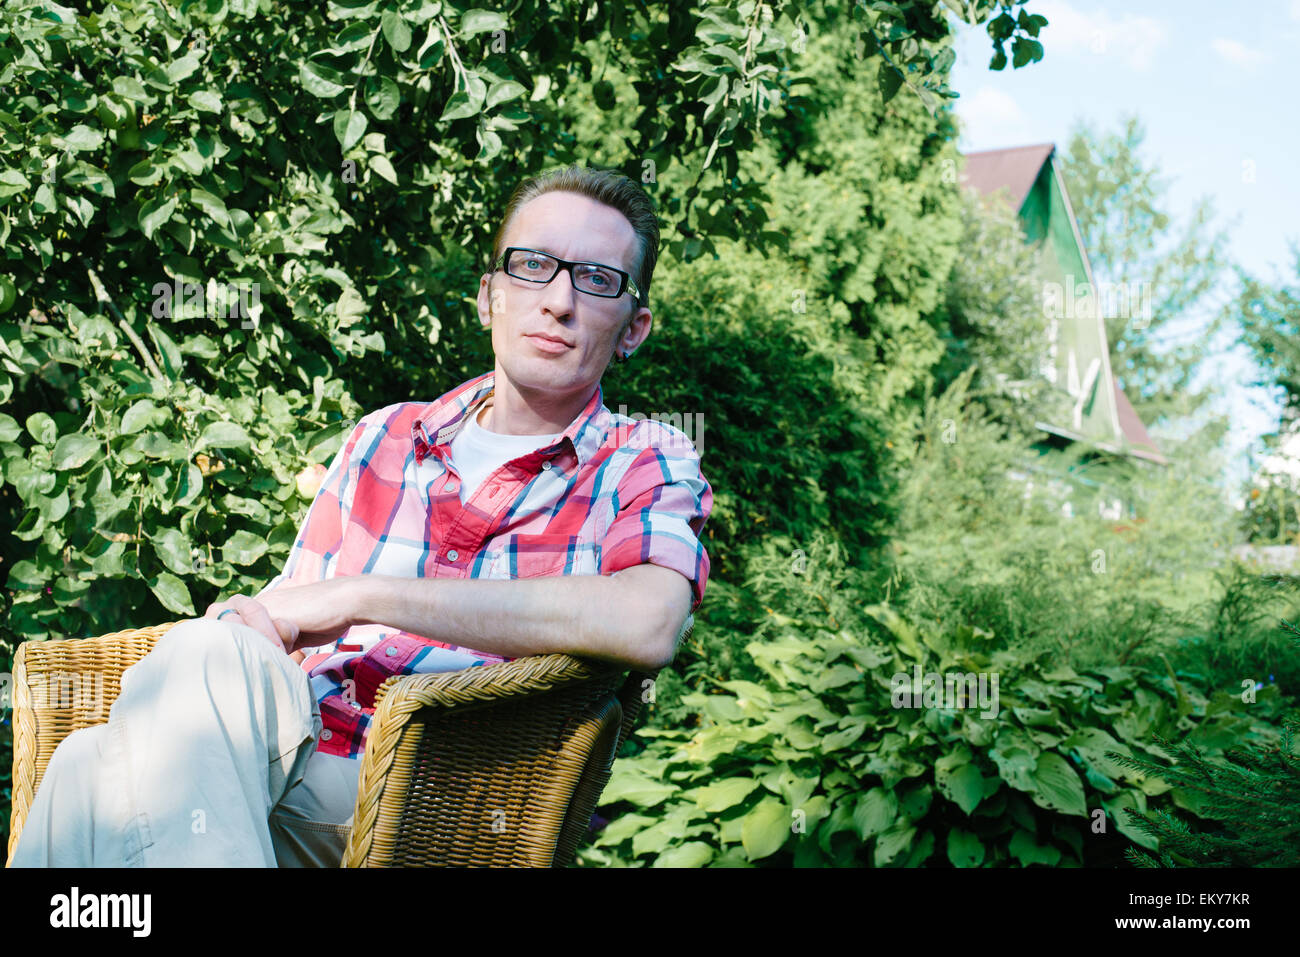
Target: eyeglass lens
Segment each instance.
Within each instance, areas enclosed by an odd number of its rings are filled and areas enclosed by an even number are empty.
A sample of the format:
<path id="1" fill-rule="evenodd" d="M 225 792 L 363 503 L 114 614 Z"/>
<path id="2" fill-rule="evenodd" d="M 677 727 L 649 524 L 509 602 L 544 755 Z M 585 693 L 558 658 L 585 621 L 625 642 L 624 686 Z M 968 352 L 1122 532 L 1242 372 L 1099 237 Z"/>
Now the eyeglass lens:
<path id="1" fill-rule="evenodd" d="M 535 282 L 547 282 L 555 276 L 558 269 L 558 263 L 554 258 L 530 251 L 516 250 L 510 254 L 507 264 L 507 273 L 518 278 Z M 620 275 L 611 269 L 594 264 L 580 263 L 573 266 L 572 273 L 575 285 L 580 290 L 599 296 L 610 297 L 617 294 L 620 284 Z"/>

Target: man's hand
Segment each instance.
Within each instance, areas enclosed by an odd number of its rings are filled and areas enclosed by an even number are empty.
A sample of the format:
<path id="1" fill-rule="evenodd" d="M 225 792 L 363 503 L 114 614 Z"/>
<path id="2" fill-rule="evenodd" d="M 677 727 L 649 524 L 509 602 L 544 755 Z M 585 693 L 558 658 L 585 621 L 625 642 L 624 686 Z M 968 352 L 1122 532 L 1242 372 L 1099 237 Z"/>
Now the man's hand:
<path id="1" fill-rule="evenodd" d="M 357 589 L 360 576 L 345 576 L 303 585 L 278 587 L 254 599 L 243 596 L 233 596 L 229 601 L 212 605 L 205 617 L 214 617 L 227 608 L 232 608 L 247 620 L 244 609 L 251 608 L 249 612 L 268 624 L 278 620 L 292 627 L 292 637 L 285 641 L 286 651 L 295 652 L 335 641 L 358 622 Z"/>
<path id="2" fill-rule="evenodd" d="M 205 613 L 204 618 L 219 619 L 223 611 L 234 611 L 223 619 L 247 625 L 265 636 L 274 644 L 287 653 L 292 652 L 299 637 L 299 629 L 295 623 L 281 618 L 272 618 L 266 608 L 257 601 L 246 596 L 237 595 L 224 602 L 215 603 L 209 606 Z"/>

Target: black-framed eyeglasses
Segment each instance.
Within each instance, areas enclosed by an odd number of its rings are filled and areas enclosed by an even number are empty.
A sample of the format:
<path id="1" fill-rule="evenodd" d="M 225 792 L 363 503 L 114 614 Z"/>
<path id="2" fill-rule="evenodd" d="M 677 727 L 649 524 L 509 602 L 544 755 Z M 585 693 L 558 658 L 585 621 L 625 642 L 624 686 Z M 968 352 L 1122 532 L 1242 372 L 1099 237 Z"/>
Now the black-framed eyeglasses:
<path id="1" fill-rule="evenodd" d="M 639 303 L 641 296 L 639 289 L 628 273 L 614 267 L 596 263 L 567 261 L 539 251 L 520 247 L 508 247 L 493 266 L 493 271 L 504 268 L 508 275 L 527 282 L 542 284 L 549 283 L 562 268 L 568 271 L 575 289 L 600 298 L 617 298 L 630 291 Z"/>

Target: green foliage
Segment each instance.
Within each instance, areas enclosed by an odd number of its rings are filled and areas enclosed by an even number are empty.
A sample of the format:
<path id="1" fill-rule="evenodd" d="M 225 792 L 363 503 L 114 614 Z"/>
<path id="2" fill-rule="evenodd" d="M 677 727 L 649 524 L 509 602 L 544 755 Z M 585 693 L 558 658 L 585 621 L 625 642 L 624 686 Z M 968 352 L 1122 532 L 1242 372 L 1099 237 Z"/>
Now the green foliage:
<path id="1" fill-rule="evenodd" d="M 899 457 L 902 466 L 893 583 L 909 616 L 944 624 L 963 622 L 993 632 L 1000 647 L 1016 647 L 1031 655 L 1051 651 L 1076 667 L 1114 662 L 1126 664 L 1171 647 L 1176 640 L 1208 626 L 1205 598 L 1215 586 L 1215 569 L 1224 566 L 1236 517 L 1212 483 L 1219 470 L 1218 458 L 1202 445 L 1171 451 L 1173 462 L 1166 470 L 1097 454 L 1078 446 L 1060 452 L 1032 445 L 1027 436 L 1008 434 L 968 392 L 976 370 L 971 366 L 940 396 L 929 399 Z M 1117 514 L 1109 510 L 1118 502 L 1132 505 Z"/>
<path id="2" fill-rule="evenodd" d="M 1284 421 L 1288 423 L 1300 418 L 1300 245 L 1292 249 L 1291 276 L 1272 281 L 1238 271 L 1241 288 L 1239 295 L 1228 307 L 1239 326 L 1242 340 L 1248 347 L 1265 375 L 1265 383 L 1281 387 L 1284 401 Z"/>
<path id="3" fill-rule="evenodd" d="M 1153 817 L 1126 810 L 1134 825 L 1160 842 L 1158 858 L 1131 848 L 1125 856 L 1137 866 L 1300 866 L 1300 812 L 1300 755 L 1295 746 L 1300 720 L 1294 713 L 1286 719 L 1280 742 L 1268 747 L 1252 744 L 1230 749 L 1225 756 L 1231 763 L 1210 761 L 1194 743 L 1173 744 L 1157 736 L 1157 744 L 1177 762 L 1173 765 L 1130 756 L 1107 755 L 1121 765 L 1159 778 L 1193 796 L 1192 806 L 1198 816 L 1215 824 L 1197 829 L 1169 812 L 1159 812 Z M 1283 620 L 1285 629 L 1300 636 L 1300 629 Z"/>
<path id="4" fill-rule="evenodd" d="M 1101 810 L 1109 826 L 1146 847 L 1155 845 L 1119 811 L 1175 806 L 1196 812 L 1189 795 L 1142 772 L 1127 770 L 1110 754 L 1156 753 L 1148 743 L 1154 734 L 1181 739 L 1216 754 L 1243 740 L 1273 741 L 1280 694 L 1267 688 L 1250 707 L 1226 695 L 1208 693 L 1166 668 L 1102 667 L 1081 670 L 1014 652 L 993 650 L 990 634 L 962 623 L 940 628 L 908 620 L 888 603 L 863 607 L 842 583 L 854 574 L 833 551 L 815 550 L 802 569 L 791 568 L 779 551 L 753 563 L 757 593 L 774 608 L 796 589 L 810 594 L 803 607 L 822 606 L 798 617 L 773 610 L 747 649 L 760 673 L 756 680 L 715 680 L 708 692 L 690 692 L 683 700 L 698 724 L 665 728 L 657 719 L 640 733 L 648 743 L 642 753 L 620 759 L 601 801 L 622 812 L 582 851 L 584 864 L 658 866 L 689 860 L 691 866 L 937 866 L 1101 864 L 1115 849 L 1093 830 Z M 892 692 L 898 674 L 910 683 L 914 667 L 925 673 L 997 673 L 1001 692 L 996 714 L 973 701 L 945 700 L 936 707 L 895 707 Z"/>

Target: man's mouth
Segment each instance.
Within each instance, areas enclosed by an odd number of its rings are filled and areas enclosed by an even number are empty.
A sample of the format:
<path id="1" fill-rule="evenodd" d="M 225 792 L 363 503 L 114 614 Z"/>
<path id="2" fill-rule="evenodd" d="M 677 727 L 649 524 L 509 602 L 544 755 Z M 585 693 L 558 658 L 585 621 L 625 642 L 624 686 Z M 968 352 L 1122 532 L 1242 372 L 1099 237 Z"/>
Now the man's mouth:
<path id="1" fill-rule="evenodd" d="M 531 334 L 525 337 L 540 351 L 554 354 L 562 353 L 573 347 L 563 340 L 544 334 Z"/>

